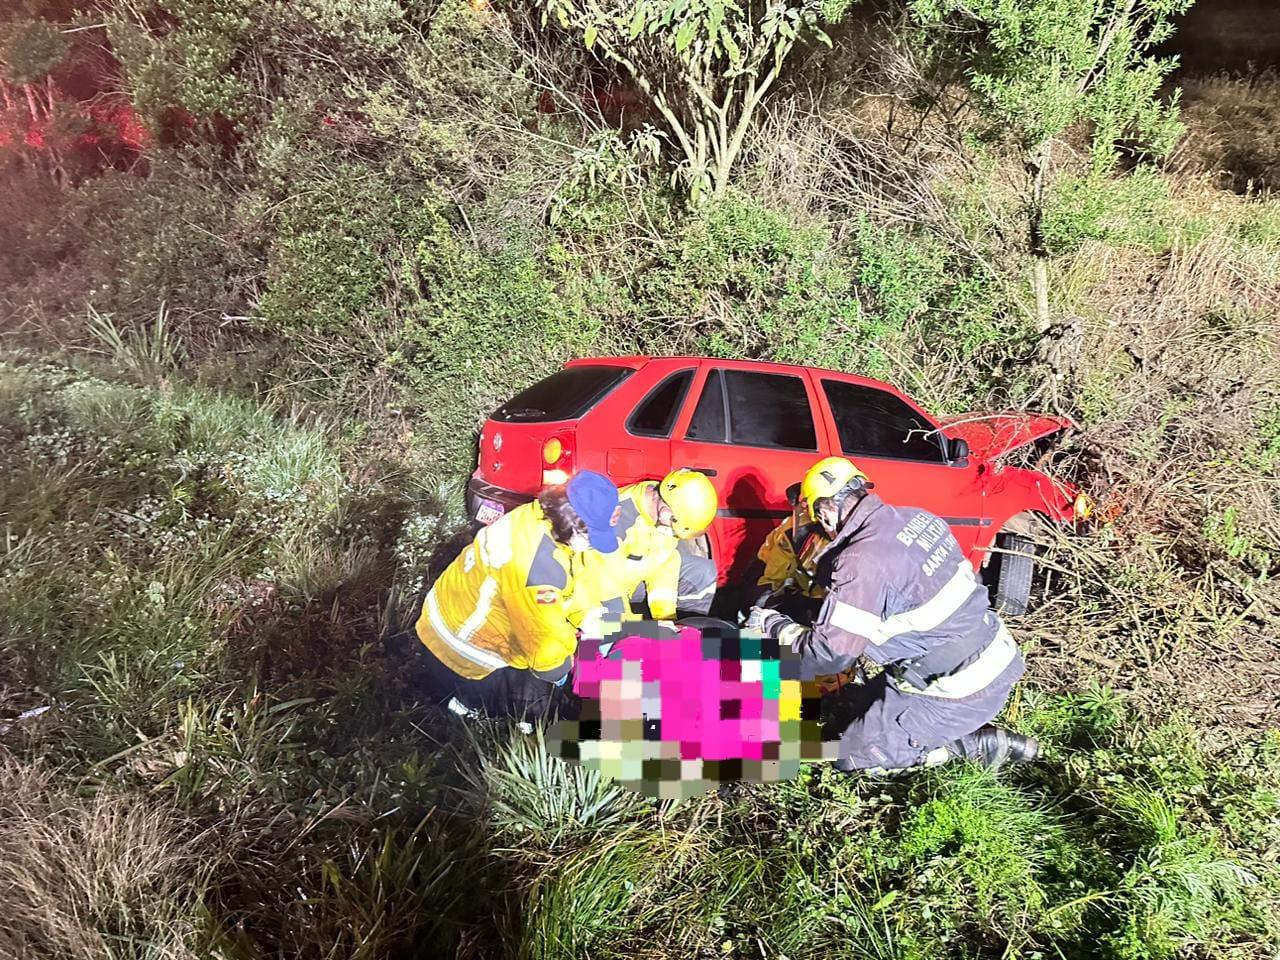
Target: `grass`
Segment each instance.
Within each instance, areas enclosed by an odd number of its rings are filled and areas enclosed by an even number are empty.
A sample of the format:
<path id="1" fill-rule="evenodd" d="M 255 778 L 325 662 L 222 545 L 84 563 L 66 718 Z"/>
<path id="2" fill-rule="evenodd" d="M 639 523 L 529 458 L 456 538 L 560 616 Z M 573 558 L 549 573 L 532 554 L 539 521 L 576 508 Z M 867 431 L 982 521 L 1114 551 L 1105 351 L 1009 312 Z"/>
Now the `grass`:
<path id="1" fill-rule="evenodd" d="M 548 175 L 577 135 L 559 120 L 515 121 L 528 90 L 508 77 L 484 136 L 441 159 L 420 108 L 487 96 L 454 73 L 511 59 L 471 45 L 465 57 L 411 61 L 410 78 L 381 53 L 379 92 L 313 90 L 332 115 L 299 151 L 276 119 L 245 140 L 216 191 L 185 175 L 163 192 L 164 178 L 196 169 L 174 153 L 148 177 L 109 176 L 92 222 L 118 227 L 0 293 L 34 335 L 83 349 L 6 351 L 0 363 L 0 837 L 0 957 L 149 958 L 810 958 L 1142 960 L 1274 957 L 1280 946 L 1280 737 L 1275 728 L 1280 480 L 1280 204 L 1257 191 L 1276 165 L 1257 95 L 1275 79 L 1202 81 L 1188 92 L 1192 137 L 1166 171 L 1126 183 L 1063 178 L 1055 209 L 1054 311 L 1073 332 L 1059 378 L 1038 362 L 1025 282 L 1018 164 L 955 135 L 964 113 L 919 115 L 899 88 L 858 104 L 780 109 L 729 204 L 703 214 L 683 210 L 637 160 L 618 189 Z M 1056 406 L 1085 428 L 1047 464 L 1099 495 L 1098 521 L 1086 535 L 1043 529 L 1037 612 L 1013 626 L 1032 668 L 1004 720 L 1045 744 L 1045 762 L 995 776 L 963 765 L 897 778 L 846 777 L 816 765 L 786 784 L 737 786 L 681 803 L 653 803 L 551 756 L 543 739 L 498 726 L 466 730 L 423 697 L 409 624 L 421 593 L 468 532 L 461 497 L 476 416 L 561 355 L 678 348 L 872 365 L 937 411 Z M 35 214 L 19 248 L 43 235 L 34 218 L 73 221 L 92 185 Z M 253 181 L 258 143 L 277 151 L 269 185 Z M 328 219 L 289 228 L 292 212 L 315 201 Z M 159 233 L 134 209 L 182 209 Z M 78 282 L 120 286 L 121 296 L 84 296 Z M 1229 163 L 1228 194 L 1202 175 Z M 393 135 L 366 141 L 360 116 Z M 327 251 L 363 244 L 360 264 Z M 192 247 L 188 225 L 218 245 Z"/>
<path id="2" fill-rule="evenodd" d="M 1149 698 L 1096 683 L 1068 693 L 1032 683 L 1011 710 L 1012 722 L 1044 739 L 1048 762 L 1008 778 L 961 766 L 895 780 L 854 779 L 816 768 L 791 783 L 747 787 L 682 803 L 655 804 L 549 755 L 544 741 L 500 726 L 467 736 L 435 708 L 423 705 L 413 677 L 413 642 L 397 634 L 413 604 L 394 600 L 458 526 L 450 485 L 408 469 L 352 482 L 341 466 L 350 456 L 318 426 L 165 375 L 158 381 L 12 354 L 0 370 L 5 438 L 20 465 L 0 483 L 0 519 L 8 530 L 0 582 L 5 716 L 45 704 L 54 708 L 8 735 L 5 777 L 20 784 L 12 864 L 44 885 L 21 887 L 32 927 L 15 935 L 70 956 L 382 957 L 420 950 L 518 958 L 676 956 L 915 958 L 964 955 L 1168 958 L 1230 942 L 1242 957 L 1277 942 L 1280 752 L 1249 736 L 1237 750 L 1208 749 L 1193 724 L 1160 721 Z M 1077 599 L 1052 636 L 1087 636 L 1095 651 L 1124 634 L 1126 662 L 1158 664 L 1196 626 L 1230 618 L 1235 600 L 1213 585 L 1187 579 L 1187 560 L 1109 530 L 1084 549 L 1065 541 L 1049 554 L 1062 593 Z M 97 838 L 67 870 L 118 876 L 131 892 L 122 913 L 113 888 L 79 881 L 60 886 L 31 858 L 51 855 L 42 830 Z M 1247 563 L 1230 523 L 1193 527 L 1226 562 Z"/>
<path id="3" fill-rule="evenodd" d="M 562 762 L 548 750 L 543 730 L 530 737 L 511 730 L 509 739 L 490 750 L 478 741 L 474 746 L 476 754 L 493 754 L 480 762 L 479 772 L 472 777 L 473 794 L 484 809 L 498 837 L 511 843 L 528 844 L 551 850 L 564 843 L 614 831 L 640 819 L 648 806 L 640 797 L 596 771 Z"/>
<path id="4" fill-rule="evenodd" d="M 0 888 L 3 892 L 6 921 L 0 932 L 0 954 L 8 957 L 55 956 L 85 960 L 128 957 L 162 960 L 200 957 L 208 934 L 201 899 L 207 893 L 217 854 L 208 837 L 170 806 L 140 794 L 103 791 L 84 799 L 52 785 L 50 775 L 33 765 L 5 757 L 0 762 L 0 817 L 6 825 L 0 837 Z"/>

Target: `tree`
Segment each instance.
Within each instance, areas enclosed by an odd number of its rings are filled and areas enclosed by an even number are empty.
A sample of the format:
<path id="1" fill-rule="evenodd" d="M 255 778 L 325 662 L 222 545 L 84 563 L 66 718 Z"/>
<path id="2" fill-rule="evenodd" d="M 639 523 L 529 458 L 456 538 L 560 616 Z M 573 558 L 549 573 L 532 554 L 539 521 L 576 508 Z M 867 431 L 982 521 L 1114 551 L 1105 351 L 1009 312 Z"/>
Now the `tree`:
<path id="1" fill-rule="evenodd" d="M 819 21 L 834 22 L 848 5 L 848 0 L 600 0 L 541 0 L 544 23 L 553 16 L 562 28 L 578 33 L 587 48 L 605 61 L 622 66 L 663 117 L 683 155 L 681 175 L 694 202 L 707 195 L 723 195 L 761 101 L 776 84 L 793 47 L 806 36 L 830 46 L 830 40 L 820 28 Z"/>
<path id="2" fill-rule="evenodd" d="M 1112 173 L 1119 162 L 1121 144 L 1150 156 L 1164 156 L 1181 133 L 1177 95 L 1166 101 L 1160 97 L 1161 84 L 1177 60 L 1154 56 L 1155 49 L 1173 32 L 1173 19 L 1190 8 L 1193 0 L 908 0 L 930 56 L 960 58 L 966 69 L 966 82 L 993 135 L 1020 150 L 1026 172 L 1027 240 L 1037 321 L 1045 344 L 1045 356 L 1056 366 L 1057 340 L 1049 303 L 1049 257 L 1043 226 L 1055 142 L 1070 129 L 1089 124 L 1093 173 Z"/>

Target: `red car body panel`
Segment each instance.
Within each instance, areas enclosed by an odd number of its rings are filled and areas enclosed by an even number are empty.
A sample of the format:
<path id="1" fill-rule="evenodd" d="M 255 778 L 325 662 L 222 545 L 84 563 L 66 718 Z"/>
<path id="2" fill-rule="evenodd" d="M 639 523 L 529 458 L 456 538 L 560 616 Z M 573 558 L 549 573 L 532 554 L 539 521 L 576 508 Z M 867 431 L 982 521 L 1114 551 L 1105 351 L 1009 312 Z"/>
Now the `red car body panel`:
<path id="1" fill-rule="evenodd" d="M 971 445 L 968 459 L 951 462 L 928 462 L 862 454 L 851 455 L 888 502 L 922 507 L 946 519 L 975 568 L 984 564 L 997 533 L 1013 516 L 1033 511 L 1057 521 L 1071 521 L 1078 489 L 1037 471 L 999 466 L 997 456 L 1071 425 L 1056 417 L 1007 415 L 991 418 L 963 418 L 949 426 L 932 417 L 908 397 L 887 383 L 836 371 L 758 361 L 737 361 L 695 357 L 615 357 L 574 360 L 565 367 L 616 366 L 631 373 L 577 419 L 524 423 L 489 419 L 480 434 L 477 469 L 470 485 L 471 497 L 487 499 L 508 508 L 533 497 L 547 478 L 543 444 L 554 437 L 567 452 L 557 466 L 603 472 L 621 486 L 645 479 L 657 479 L 678 466 L 699 469 L 708 474 L 720 497 L 721 510 L 707 534 L 722 584 L 740 582 L 765 536 L 791 511 L 784 491 L 822 457 L 842 454 L 838 426 L 824 392 L 827 380 L 882 391 L 906 404 L 918 418 L 948 438 L 963 438 Z M 802 379 L 813 417 L 816 449 L 788 449 L 689 439 L 689 427 L 704 386 L 714 370 L 783 374 Z M 683 396 L 672 428 L 666 438 L 635 435 L 625 426 L 633 411 L 668 375 L 690 370 L 693 380 Z"/>
<path id="2" fill-rule="evenodd" d="M 965 439 L 968 443 L 972 454 L 984 459 L 996 459 L 1014 450 L 1056 433 L 1074 428 L 1074 424 L 1065 418 L 1045 415 L 1023 414 L 1001 414 L 980 417 L 968 416 L 944 419 L 939 422 L 948 435 Z"/>

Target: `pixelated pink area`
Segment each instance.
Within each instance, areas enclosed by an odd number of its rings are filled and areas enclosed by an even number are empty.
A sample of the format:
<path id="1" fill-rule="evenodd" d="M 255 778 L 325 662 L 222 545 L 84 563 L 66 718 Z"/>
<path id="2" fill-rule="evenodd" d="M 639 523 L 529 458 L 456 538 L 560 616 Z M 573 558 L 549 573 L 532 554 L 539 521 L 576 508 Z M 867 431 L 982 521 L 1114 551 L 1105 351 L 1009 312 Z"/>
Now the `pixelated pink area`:
<path id="1" fill-rule="evenodd" d="M 742 679 L 744 662 L 736 660 L 704 659 L 702 636 L 695 628 L 682 628 L 678 636 L 664 640 L 631 635 L 615 642 L 607 656 L 601 656 L 601 647 L 609 648 L 610 641 L 586 641 L 579 649 L 573 689 L 578 696 L 602 701 L 602 715 L 630 719 L 639 719 L 638 702 L 610 702 L 610 698 L 602 696 L 602 682 L 636 679 L 636 670 L 627 664 L 639 664 L 640 689 L 637 701 L 645 703 L 645 712 L 652 716 L 651 702 L 656 700 L 659 710 L 662 741 L 679 742 L 681 760 L 764 759 L 764 744 L 780 742 L 778 700 L 767 696 L 761 679 Z"/>

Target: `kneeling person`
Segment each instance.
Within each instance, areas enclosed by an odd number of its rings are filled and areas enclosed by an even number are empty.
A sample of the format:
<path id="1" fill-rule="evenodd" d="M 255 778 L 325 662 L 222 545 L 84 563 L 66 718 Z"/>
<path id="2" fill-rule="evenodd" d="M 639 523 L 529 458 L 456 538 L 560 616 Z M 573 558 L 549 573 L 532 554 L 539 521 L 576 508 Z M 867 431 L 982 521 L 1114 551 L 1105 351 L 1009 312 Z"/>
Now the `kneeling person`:
<path id="1" fill-rule="evenodd" d="M 763 568 L 756 585 L 764 590 L 755 605 L 778 610 L 797 622 L 808 625 L 818 613 L 826 592 L 815 580 L 817 559 L 830 542 L 820 525 L 811 519 L 807 504 L 800 492 L 801 483 L 796 483 L 786 492 L 793 507 L 792 514 L 771 531 L 759 549 L 757 556 Z"/>
<path id="2" fill-rule="evenodd" d="M 545 489 L 534 502 L 518 507 L 478 533 L 475 539 L 447 568 L 427 594 L 415 630 L 428 651 L 433 685 L 441 699 L 454 699 L 467 708 L 527 718 L 548 712 L 554 688 L 566 679 L 578 641 L 577 628 L 570 622 L 567 604 L 574 591 L 574 576 L 584 556 L 617 551 L 618 490 L 608 478 L 594 472 L 581 472 L 562 485 Z"/>
<path id="3" fill-rule="evenodd" d="M 713 560 L 693 554 L 691 542 L 705 531 L 717 515 L 718 497 L 706 475 L 689 469 L 672 471 L 660 481 L 644 481 L 621 488 L 618 525 L 621 549 L 608 557 L 591 557 L 591 564 L 604 568 L 598 571 L 605 584 L 596 590 L 602 595 L 612 592 L 631 603 L 646 602 L 652 620 L 673 620 L 678 616 L 707 615 L 714 599 L 718 575 Z"/>
<path id="4" fill-rule="evenodd" d="M 819 561 L 818 582 L 827 584 L 828 600 L 810 629 L 776 611 L 755 607 L 747 624 L 793 645 L 802 655 L 802 676 L 841 672 L 863 654 L 885 670 L 857 691 L 857 717 L 842 733 L 838 765 L 843 769 L 901 769 L 965 757 L 993 767 L 1006 760 L 1031 760 L 1039 753 L 1036 741 L 991 726 L 1025 667 L 1021 656 L 945 521 L 923 510 L 890 506 L 870 492 L 865 475 L 845 458 L 831 457 L 817 463 L 804 478 L 802 494 L 833 542 Z"/>

